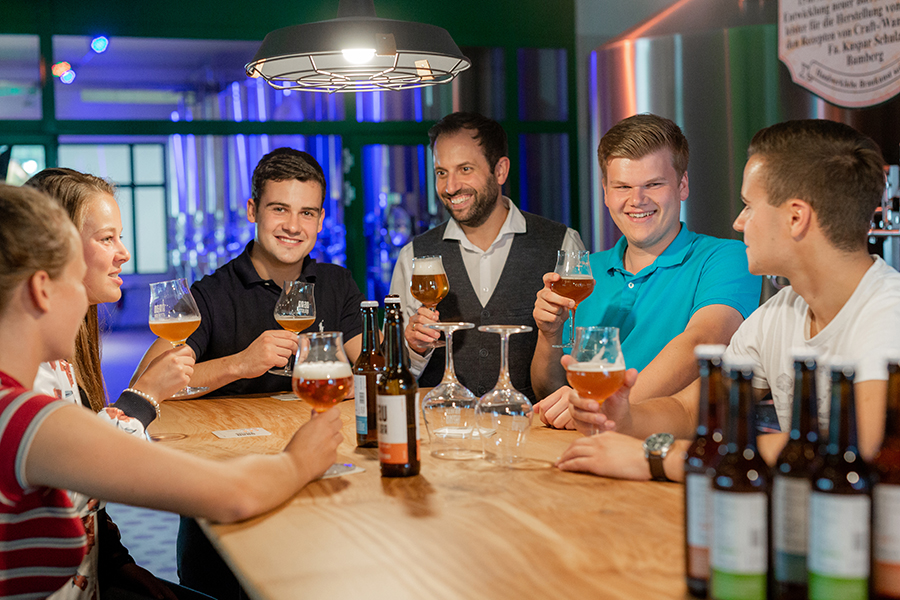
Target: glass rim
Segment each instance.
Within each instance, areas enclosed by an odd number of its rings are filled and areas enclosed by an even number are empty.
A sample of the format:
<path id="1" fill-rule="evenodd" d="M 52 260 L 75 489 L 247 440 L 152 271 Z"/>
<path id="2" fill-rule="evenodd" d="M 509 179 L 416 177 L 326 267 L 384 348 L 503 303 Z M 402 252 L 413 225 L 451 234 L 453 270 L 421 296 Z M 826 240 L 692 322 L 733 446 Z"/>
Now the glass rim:
<path id="1" fill-rule="evenodd" d="M 413 261 L 420 260 L 426 260 L 441 259 L 442 261 L 442 255 L 438 254 L 434 255 L 428 255 L 416 257 L 413 257 Z"/>
<path id="2" fill-rule="evenodd" d="M 298 335 L 313 339 L 338 336 L 342 338 L 343 332 L 337 331 L 324 331 L 320 332 L 302 332 Z"/>

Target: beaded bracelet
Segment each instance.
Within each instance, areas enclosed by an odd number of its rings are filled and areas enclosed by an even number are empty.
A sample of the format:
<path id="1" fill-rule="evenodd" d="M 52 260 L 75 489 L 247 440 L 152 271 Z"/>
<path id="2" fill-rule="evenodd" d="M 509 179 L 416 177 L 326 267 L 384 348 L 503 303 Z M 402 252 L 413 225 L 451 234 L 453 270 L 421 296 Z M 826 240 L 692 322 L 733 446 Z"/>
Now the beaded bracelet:
<path id="1" fill-rule="evenodd" d="M 160 406 L 158 402 L 151 395 L 133 388 L 127 388 L 122 392 L 129 392 L 137 395 L 147 400 L 155 409 L 157 415 L 157 419 L 161 417 Z"/>

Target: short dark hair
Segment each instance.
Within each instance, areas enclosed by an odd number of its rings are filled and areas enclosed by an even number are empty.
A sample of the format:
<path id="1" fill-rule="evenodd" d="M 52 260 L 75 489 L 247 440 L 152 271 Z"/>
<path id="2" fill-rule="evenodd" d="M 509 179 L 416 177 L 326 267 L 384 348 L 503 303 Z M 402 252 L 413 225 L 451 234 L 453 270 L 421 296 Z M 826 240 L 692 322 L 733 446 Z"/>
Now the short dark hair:
<path id="1" fill-rule="evenodd" d="M 473 137 L 479 144 L 492 173 L 501 158 L 508 156 L 508 141 L 506 133 L 500 124 L 494 120 L 477 113 L 467 112 L 454 112 L 444 117 L 429 129 L 428 133 L 432 152 L 439 135 L 452 135 L 462 130 L 473 131 Z"/>
<path id="2" fill-rule="evenodd" d="M 763 162 L 765 187 L 769 204 L 777 206 L 792 198 L 802 199 L 810 204 L 825 235 L 834 246 L 845 251 L 854 251 L 865 246 L 868 232 L 875 209 L 880 205 L 885 187 L 884 161 L 880 148 L 872 139 L 847 125 L 829 120 L 808 119 L 783 122 L 760 130 L 752 139 L 748 151 L 749 157 L 758 156 Z"/>
<path id="3" fill-rule="evenodd" d="M 319 183 L 322 190 L 322 199 L 324 203 L 326 188 L 326 182 L 323 169 L 313 156 L 306 152 L 287 147 L 280 147 L 263 156 L 253 171 L 251 186 L 251 200 L 258 205 L 266 182 L 271 181 L 279 182 L 294 179 L 301 182 L 312 181 Z"/>
<path id="4" fill-rule="evenodd" d="M 598 147 L 598 159 L 604 183 L 606 181 L 608 164 L 611 159 L 620 158 L 638 160 L 663 148 L 670 150 L 675 171 L 680 181 L 688 167 L 689 155 L 689 144 L 681 129 L 672 120 L 653 114 L 645 113 L 632 116 L 621 120 L 604 134 Z"/>

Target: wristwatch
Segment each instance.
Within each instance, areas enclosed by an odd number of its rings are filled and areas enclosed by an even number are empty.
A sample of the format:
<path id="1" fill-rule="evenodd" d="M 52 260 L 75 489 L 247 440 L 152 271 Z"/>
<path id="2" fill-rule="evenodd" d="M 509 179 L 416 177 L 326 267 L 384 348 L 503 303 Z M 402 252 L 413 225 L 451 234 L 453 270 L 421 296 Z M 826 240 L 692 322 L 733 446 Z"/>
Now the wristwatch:
<path id="1" fill-rule="evenodd" d="M 652 480 L 657 481 L 672 481 L 665 474 L 663 461 L 675 440 L 674 436 L 669 433 L 657 433 L 648 437 L 643 443 L 643 448 L 648 461 Z"/>

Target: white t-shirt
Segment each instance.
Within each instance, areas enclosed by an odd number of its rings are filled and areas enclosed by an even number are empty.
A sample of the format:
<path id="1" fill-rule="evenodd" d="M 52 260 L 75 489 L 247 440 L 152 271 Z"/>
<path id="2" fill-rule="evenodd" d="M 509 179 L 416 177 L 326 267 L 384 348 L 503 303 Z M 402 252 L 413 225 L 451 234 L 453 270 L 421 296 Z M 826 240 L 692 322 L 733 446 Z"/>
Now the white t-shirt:
<path id="1" fill-rule="evenodd" d="M 747 356 L 754 361 L 754 387 L 771 390 L 781 430 L 790 431 L 794 387 L 793 348 L 805 348 L 818 354 L 817 388 L 820 428 L 827 428 L 830 405 L 830 365 L 832 358 L 837 356 L 856 364 L 856 382 L 871 380 L 887 380 L 886 355 L 900 353 L 900 274 L 876 255 L 875 262 L 864 275 L 854 292 L 832 321 L 812 338 L 809 337 L 810 319 L 808 304 L 789 286 L 782 290 L 749 316 L 734 334 L 725 355 L 725 361 L 737 355 Z"/>

